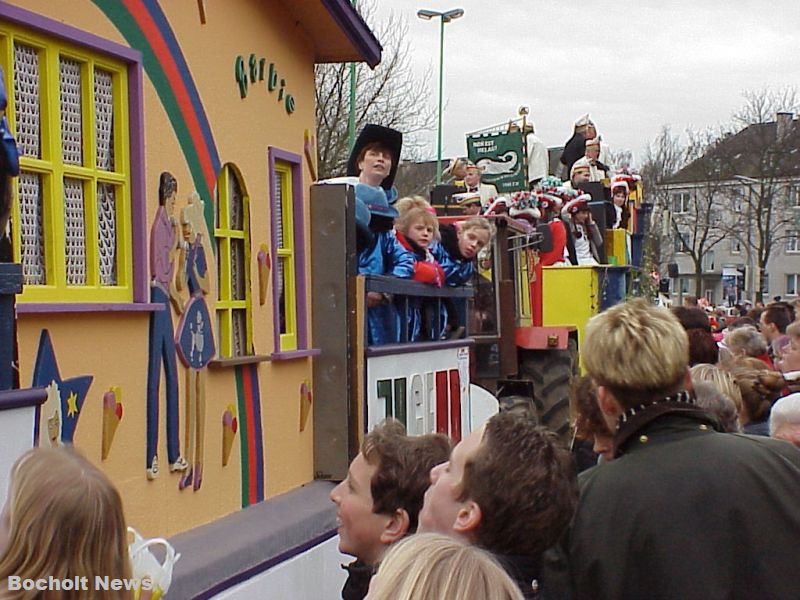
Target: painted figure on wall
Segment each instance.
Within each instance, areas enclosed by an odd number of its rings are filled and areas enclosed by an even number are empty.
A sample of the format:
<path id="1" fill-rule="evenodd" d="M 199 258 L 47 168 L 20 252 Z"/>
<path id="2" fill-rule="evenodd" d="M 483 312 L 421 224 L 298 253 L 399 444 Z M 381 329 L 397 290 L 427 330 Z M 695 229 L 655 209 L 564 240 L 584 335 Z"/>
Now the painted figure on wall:
<path id="1" fill-rule="evenodd" d="M 166 432 L 169 467 L 171 472 L 186 471 L 188 464 L 180 455 L 177 366 L 173 324 L 170 301 L 180 313 L 183 305 L 174 284 L 174 262 L 178 248 L 178 234 L 174 210 L 177 193 L 177 181 L 171 173 L 164 172 L 160 174 L 159 189 L 159 204 L 151 230 L 150 243 L 151 303 L 163 306 L 163 310 L 154 310 L 150 315 L 147 393 L 147 428 L 146 471 L 148 479 L 155 479 L 159 473 L 157 453 L 159 429 L 159 392 L 162 364 L 164 369 L 166 406 Z"/>
<path id="2" fill-rule="evenodd" d="M 76 428 L 93 376 L 89 375 L 62 378 L 49 332 L 46 328 L 41 333 L 34 371 L 32 387 L 45 387 L 47 391 L 47 399 L 37 410 L 37 421 L 35 439 L 38 445 L 46 447 L 56 447 L 73 443 Z"/>
<path id="3" fill-rule="evenodd" d="M 189 298 L 184 307 L 177 331 L 176 342 L 179 357 L 186 368 L 186 399 L 185 452 L 189 467 L 179 483 L 179 490 L 191 486 L 197 491 L 201 486 L 204 457 L 204 442 L 206 403 L 205 394 L 205 369 L 215 354 L 215 344 L 213 336 L 213 323 L 204 297 L 211 292 L 209 270 L 204 243 L 208 236 L 203 215 L 202 201 L 194 193 L 180 215 L 183 235 L 178 262 L 180 268 L 177 279 L 178 290 L 188 289 Z"/>

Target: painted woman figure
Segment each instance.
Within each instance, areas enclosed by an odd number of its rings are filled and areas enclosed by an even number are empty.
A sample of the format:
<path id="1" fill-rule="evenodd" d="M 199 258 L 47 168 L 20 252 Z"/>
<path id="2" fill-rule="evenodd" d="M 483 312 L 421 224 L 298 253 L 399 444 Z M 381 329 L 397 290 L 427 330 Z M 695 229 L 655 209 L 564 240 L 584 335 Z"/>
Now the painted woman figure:
<path id="1" fill-rule="evenodd" d="M 215 343 L 213 337 L 213 325 L 206 302 L 205 297 L 210 291 L 209 269 L 203 244 L 205 227 L 202 203 L 194 193 L 180 215 L 184 240 L 180 252 L 179 261 L 180 269 L 177 282 L 179 290 L 188 289 L 189 297 L 177 329 L 176 344 L 180 360 L 186 367 L 186 403 L 185 454 L 190 467 L 179 483 L 179 490 L 191 486 L 196 490 L 201 486 L 204 451 L 205 410 L 205 369 L 215 353 Z"/>

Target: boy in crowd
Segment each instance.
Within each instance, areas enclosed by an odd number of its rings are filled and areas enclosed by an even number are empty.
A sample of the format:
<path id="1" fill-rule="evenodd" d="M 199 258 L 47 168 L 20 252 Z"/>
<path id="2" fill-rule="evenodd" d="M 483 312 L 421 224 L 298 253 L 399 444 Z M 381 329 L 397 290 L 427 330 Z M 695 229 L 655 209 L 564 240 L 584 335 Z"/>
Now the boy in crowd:
<path id="1" fill-rule="evenodd" d="M 587 371 L 597 383 L 597 401 L 609 428 L 615 431 L 614 460 L 580 476 L 580 499 L 568 540 L 570 570 L 575 600 L 604 599 L 694 600 L 711 596 L 731 599 L 764 598 L 787 600 L 797 598 L 800 581 L 795 559 L 800 551 L 800 453 L 789 444 L 769 438 L 722 433 L 715 418 L 696 406 L 688 373 L 689 345 L 686 332 L 673 314 L 641 299 L 613 307 L 592 318 L 587 325 L 582 355 Z"/>
<path id="2" fill-rule="evenodd" d="M 769 346 L 769 354 L 773 361 L 780 360 L 785 347 L 790 343 L 790 339 L 786 332 L 786 328 L 792 322 L 793 318 L 789 307 L 781 303 L 775 303 L 767 306 L 760 316 L 760 328 L 763 335 Z"/>
<path id="3" fill-rule="evenodd" d="M 432 469 L 430 476 L 431 486 L 425 494 L 424 505 L 419 515 L 420 531 L 441 533 L 461 539 L 489 551 L 495 556 L 518 585 L 526 598 L 534 598 L 540 585 L 542 554 L 546 549 L 555 544 L 572 517 L 576 502 L 577 487 L 574 468 L 569 451 L 561 445 L 555 434 L 540 427 L 527 415 L 514 412 L 502 412 L 489 419 L 485 425 L 471 433 L 454 448 L 449 461 Z"/>
<path id="4" fill-rule="evenodd" d="M 435 434 L 411 437 L 406 435 L 405 429 L 398 421 L 386 420 L 365 436 L 360 452 L 350 465 L 347 476 L 329 495 L 336 505 L 340 552 L 357 557 L 355 561 L 345 567 L 348 571 L 348 578 L 342 591 L 343 600 L 362 600 L 367 594 L 370 579 L 389 546 L 417 529 L 418 516 L 429 481 L 428 475 L 432 467 L 448 459 L 451 443 L 446 436 Z"/>

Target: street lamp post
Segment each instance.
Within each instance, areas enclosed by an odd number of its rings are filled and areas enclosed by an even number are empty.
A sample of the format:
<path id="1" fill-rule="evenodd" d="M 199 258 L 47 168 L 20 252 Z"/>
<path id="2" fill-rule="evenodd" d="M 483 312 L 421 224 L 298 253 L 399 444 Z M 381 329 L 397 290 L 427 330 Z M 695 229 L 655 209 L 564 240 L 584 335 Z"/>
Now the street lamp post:
<path id="1" fill-rule="evenodd" d="M 440 17 L 440 50 L 439 73 L 438 125 L 437 144 L 437 158 L 436 183 L 440 185 L 442 172 L 441 162 L 442 156 L 442 123 L 443 101 L 443 60 L 444 38 L 444 25 L 464 15 L 464 9 L 456 8 L 444 12 L 422 9 L 417 12 L 418 17 L 425 20 L 431 20 L 437 17 Z"/>
<path id="2" fill-rule="evenodd" d="M 755 304 L 756 297 L 756 293 L 760 291 L 760 276 L 758 279 L 755 273 L 755 266 L 752 253 L 752 217 L 751 219 L 752 203 L 753 185 L 758 184 L 759 180 L 742 175 L 733 175 L 733 178 L 739 181 L 746 186 L 748 191 L 746 220 L 747 222 L 746 245 L 747 259 L 747 279 L 745 283 L 748 294 L 748 299 Z M 756 290 L 756 281 L 758 281 L 758 290 Z"/>

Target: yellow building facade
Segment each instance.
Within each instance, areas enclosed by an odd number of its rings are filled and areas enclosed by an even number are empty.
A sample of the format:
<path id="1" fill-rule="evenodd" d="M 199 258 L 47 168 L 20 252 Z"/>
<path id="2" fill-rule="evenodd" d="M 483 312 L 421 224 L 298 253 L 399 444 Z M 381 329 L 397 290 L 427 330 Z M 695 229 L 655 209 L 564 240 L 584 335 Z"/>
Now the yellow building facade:
<path id="1" fill-rule="evenodd" d="M 18 356 L 20 386 L 48 386 L 48 401 L 41 407 L 36 435 L 40 444 L 72 443 L 107 472 L 121 491 L 129 523 L 147 535 L 172 536 L 313 480 L 313 399 L 308 210 L 308 191 L 315 163 L 315 63 L 352 60 L 378 64 L 381 47 L 347 1 L 232 0 L 227 2 L 132 0 L 21 0 L 0 3 L 0 57 L 8 100 L 6 114 L 20 149 L 21 172 L 16 184 L 11 226 L 14 262 L 22 262 L 24 290 L 17 298 Z M 178 192 L 165 184 L 171 174 Z"/>

